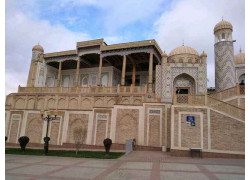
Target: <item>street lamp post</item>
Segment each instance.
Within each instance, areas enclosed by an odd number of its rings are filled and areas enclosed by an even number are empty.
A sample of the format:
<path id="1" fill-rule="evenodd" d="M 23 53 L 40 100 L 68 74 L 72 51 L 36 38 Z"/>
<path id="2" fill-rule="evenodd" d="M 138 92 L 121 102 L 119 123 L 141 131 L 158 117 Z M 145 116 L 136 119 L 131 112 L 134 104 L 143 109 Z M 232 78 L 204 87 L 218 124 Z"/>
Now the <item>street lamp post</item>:
<path id="1" fill-rule="evenodd" d="M 44 147 L 44 151 L 45 155 L 48 154 L 49 142 L 50 138 L 48 136 L 49 122 L 53 120 L 56 120 L 57 115 L 57 111 L 54 116 L 54 118 L 51 114 L 51 111 L 47 110 L 43 111 L 42 109 L 41 111 L 41 117 L 44 121 L 48 121 L 47 122 L 46 137 L 44 137 L 44 143 L 45 141 Z"/>

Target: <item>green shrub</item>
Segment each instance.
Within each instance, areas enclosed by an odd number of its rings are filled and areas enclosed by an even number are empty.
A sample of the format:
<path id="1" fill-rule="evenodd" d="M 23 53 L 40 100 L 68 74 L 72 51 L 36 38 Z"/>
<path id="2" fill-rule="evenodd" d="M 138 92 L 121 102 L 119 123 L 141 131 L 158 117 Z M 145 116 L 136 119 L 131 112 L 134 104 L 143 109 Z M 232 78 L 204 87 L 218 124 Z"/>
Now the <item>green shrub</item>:
<path id="1" fill-rule="evenodd" d="M 18 141 L 20 145 L 21 148 L 21 152 L 22 150 L 24 153 L 27 144 L 29 143 L 29 138 L 27 136 L 23 136 L 19 138 Z"/>
<path id="2" fill-rule="evenodd" d="M 112 140 L 108 138 L 104 139 L 103 143 L 105 148 L 106 154 L 109 154 L 110 148 L 112 144 Z"/>

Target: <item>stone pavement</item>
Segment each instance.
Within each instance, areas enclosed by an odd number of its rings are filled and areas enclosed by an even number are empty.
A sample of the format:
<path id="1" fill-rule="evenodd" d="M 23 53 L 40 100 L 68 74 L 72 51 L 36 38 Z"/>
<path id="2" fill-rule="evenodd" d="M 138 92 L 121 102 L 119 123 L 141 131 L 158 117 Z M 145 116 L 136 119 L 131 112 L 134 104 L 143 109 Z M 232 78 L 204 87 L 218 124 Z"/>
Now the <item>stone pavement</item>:
<path id="1" fill-rule="evenodd" d="M 245 176 L 245 159 L 227 159 L 203 158 L 175 157 L 168 155 L 168 153 L 147 151 L 136 151 L 128 155 L 115 160 L 105 160 L 85 158 L 53 157 L 14 155 L 5 155 L 5 164 L 6 180 L 10 180 L 37 179 L 41 180 L 50 179 L 68 179 L 77 180 L 84 179 L 103 180 L 159 180 L 157 179 L 166 180 L 244 180 Z"/>

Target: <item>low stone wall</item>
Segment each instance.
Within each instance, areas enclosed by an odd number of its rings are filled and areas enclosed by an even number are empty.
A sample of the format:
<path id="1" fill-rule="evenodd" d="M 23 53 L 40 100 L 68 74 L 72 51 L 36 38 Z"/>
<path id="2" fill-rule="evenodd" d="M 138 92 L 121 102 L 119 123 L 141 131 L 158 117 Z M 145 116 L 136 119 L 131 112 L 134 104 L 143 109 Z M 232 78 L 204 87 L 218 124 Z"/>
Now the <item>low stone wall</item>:
<path id="1" fill-rule="evenodd" d="M 209 153 L 213 153 L 213 157 L 217 157 L 217 153 L 219 157 L 223 156 L 229 157 L 223 154 L 230 154 L 234 157 L 240 157 L 244 156 L 245 152 L 245 121 L 235 118 L 230 115 L 220 111 L 220 109 L 213 109 L 209 107 L 205 106 L 172 106 L 171 123 L 171 151 L 179 150 L 183 151 L 180 155 L 178 152 L 174 153 L 178 156 L 185 154 L 189 156 L 189 148 L 200 148 L 203 150 L 204 154 Z M 195 122 L 191 126 L 188 118 Z"/>
<path id="2" fill-rule="evenodd" d="M 208 152 L 202 152 L 202 158 L 232 158 L 241 159 L 245 159 L 245 155 L 235 154 L 222 153 Z M 170 151 L 170 155 L 172 156 L 183 157 L 191 157 L 190 152 L 191 151 L 181 150 L 175 150 L 171 149 Z M 194 155 L 194 157 L 199 157 L 199 152 L 195 152 Z"/>

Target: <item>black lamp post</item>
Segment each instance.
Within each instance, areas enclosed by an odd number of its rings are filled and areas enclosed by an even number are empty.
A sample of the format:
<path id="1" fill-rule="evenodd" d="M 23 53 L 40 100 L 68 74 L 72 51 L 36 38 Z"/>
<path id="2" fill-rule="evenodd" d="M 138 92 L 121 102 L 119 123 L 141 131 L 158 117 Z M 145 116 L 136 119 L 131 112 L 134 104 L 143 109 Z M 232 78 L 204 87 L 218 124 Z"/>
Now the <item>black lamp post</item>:
<path id="1" fill-rule="evenodd" d="M 49 142 L 50 138 L 48 136 L 49 122 L 53 120 L 56 120 L 57 115 L 57 111 L 54 116 L 55 117 L 52 117 L 51 112 L 52 111 L 44 110 L 46 111 L 41 110 L 41 117 L 44 121 L 48 121 L 47 122 L 46 137 L 44 137 L 44 143 L 45 141 L 44 147 L 44 151 L 45 155 L 48 154 Z M 45 112 L 46 114 L 48 116 L 45 116 Z"/>

